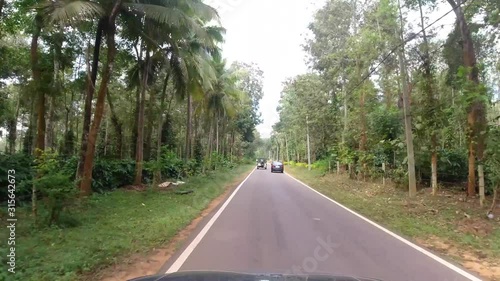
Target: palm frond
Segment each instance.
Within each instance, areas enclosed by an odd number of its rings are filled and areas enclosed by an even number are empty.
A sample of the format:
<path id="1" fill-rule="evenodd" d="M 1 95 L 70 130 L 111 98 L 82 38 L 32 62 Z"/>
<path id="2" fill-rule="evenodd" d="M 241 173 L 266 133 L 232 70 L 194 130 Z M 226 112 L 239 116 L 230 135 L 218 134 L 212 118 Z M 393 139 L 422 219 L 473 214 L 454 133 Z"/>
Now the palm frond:
<path id="1" fill-rule="evenodd" d="M 197 22 L 196 17 L 192 17 L 190 16 L 180 9 L 176 7 L 166 7 L 158 5 L 138 3 L 126 3 L 123 5 L 130 10 L 158 23 L 166 25 L 174 29 L 180 29 L 187 33 L 191 32 L 195 34 L 201 39 L 206 40 L 208 36 L 205 29 Z"/>
<path id="2" fill-rule="evenodd" d="M 211 6 L 206 4 L 201 1 L 197 0 L 193 0 L 189 1 L 186 1 L 193 13 L 199 16 L 204 22 L 208 22 L 212 20 L 214 20 L 220 23 L 220 18 L 218 13 L 216 9 Z"/>
<path id="3" fill-rule="evenodd" d="M 104 13 L 103 8 L 98 4 L 90 1 L 70 0 L 58 0 L 56 1 L 48 1 L 44 2 L 39 6 L 42 10 L 48 17 L 44 17 L 51 23 L 68 23 L 70 24 L 78 21 L 92 19 L 97 17 L 101 17 Z"/>

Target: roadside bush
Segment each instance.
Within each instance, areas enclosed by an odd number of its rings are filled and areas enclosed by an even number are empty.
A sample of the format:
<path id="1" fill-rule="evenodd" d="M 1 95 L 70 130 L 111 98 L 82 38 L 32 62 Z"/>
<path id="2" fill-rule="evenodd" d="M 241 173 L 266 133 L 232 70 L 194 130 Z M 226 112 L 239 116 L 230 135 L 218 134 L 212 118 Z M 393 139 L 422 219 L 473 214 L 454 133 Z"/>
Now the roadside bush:
<path id="1" fill-rule="evenodd" d="M 0 190 L 0 202 L 6 202 L 8 197 L 7 196 L 8 176 L 8 170 L 15 170 L 16 192 L 16 196 L 18 200 L 26 200 L 30 198 L 31 191 L 31 187 L 27 183 L 33 179 L 34 173 L 34 167 L 33 156 L 22 153 L 18 153 L 11 155 L 0 153 L 0 186 L 2 187 Z"/>
<path id="2" fill-rule="evenodd" d="M 48 226 L 55 224 L 60 224 L 60 219 L 62 211 L 73 203 L 77 195 L 77 190 L 74 186 L 74 182 L 70 180 L 69 176 L 61 173 L 55 174 L 48 174 L 34 181 L 33 183 L 41 196 L 42 200 L 41 201 L 46 211 L 46 216 L 44 220 Z"/>
<path id="3" fill-rule="evenodd" d="M 116 160 L 100 159 L 96 159 L 94 164 L 93 173 L 92 189 L 96 192 L 103 192 L 115 189 L 132 183 L 134 179 L 135 171 L 135 160 Z M 151 176 L 146 169 L 144 175 L 143 173 L 143 178 L 147 180 L 151 180 Z M 76 165 L 75 168 L 76 171 Z"/>
<path id="4" fill-rule="evenodd" d="M 500 187 L 500 141 L 499 143 L 500 135 L 500 127 L 492 127 L 489 132 L 487 140 L 487 149 L 485 152 L 485 176 L 487 192 L 490 193 L 494 190 Z"/>
<path id="5" fill-rule="evenodd" d="M 467 156 L 467 152 L 463 150 L 456 150 L 442 149 L 438 151 L 438 162 L 437 166 L 438 180 L 443 182 L 454 183 L 463 182 L 467 180 L 468 171 Z M 421 151 L 415 154 L 415 168 L 420 175 L 422 180 L 430 180 L 431 176 L 431 153 L 428 149 L 427 151 Z"/>
<path id="6" fill-rule="evenodd" d="M 328 172 L 329 170 L 329 161 L 326 159 L 322 159 L 324 160 L 319 160 L 312 164 L 311 166 L 313 169 L 317 169 L 323 172 Z"/>
<path id="7" fill-rule="evenodd" d="M 71 180 L 69 175 L 61 173 L 62 163 L 58 158 L 58 154 L 50 151 L 45 151 L 39 158 L 35 160 L 36 165 L 35 169 L 38 177 L 31 182 L 36 189 L 41 203 L 45 212 L 44 222 L 49 226 L 53 224 L 59 224 L 60 216 L 63 210 L 74 202 L 77 195 L 77 191 L 74 187 L 74 184 Z"/>
<path id="8" fill-rule="evenodd" d="M 163 153 L 162 153 L 160 162 L 161 164 L 161 171 L 162 177 L 172 179 L 179 179 L 185 176 L 184 164 L 182 159 L 178 158 L 177 154 L 165 148 Z"/>

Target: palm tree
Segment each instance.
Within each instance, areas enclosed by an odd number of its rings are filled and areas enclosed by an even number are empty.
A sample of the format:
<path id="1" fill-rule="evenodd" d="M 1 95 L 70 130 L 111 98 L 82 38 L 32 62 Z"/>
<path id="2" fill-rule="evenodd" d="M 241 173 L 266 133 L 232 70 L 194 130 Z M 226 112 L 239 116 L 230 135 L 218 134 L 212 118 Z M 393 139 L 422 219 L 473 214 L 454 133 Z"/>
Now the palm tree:
<path id="1" fill-rule="evenodd" d="M 144 36 L 147 48 L 155 48 L 156 53 L 165 52 L 163 58 L 166 63 L 164 65 L 167 71 L 162 93 L 161 102 L 161 110 L 163 110 L 167 84 L 171 75 L 175 83 L 177 96 L 180 98 L 188 97 L 188 105 L 190 105 L 189 99 L 192 94 L 202 95 L 205 90 L 211 88 L 212 72 L 213 72 L 210 62 L 214 54 L 218 54 L 217 42 L 222 40 L 221 27 L 203 27 L 204 32 L 190 32 L 173 28 L 165 29 L 149 24 L 143 31 L 139 30 L 139 34 Z M 148 86 L 147 80 L 153 70 L 151 57 L 146 52 L 146 60 L 142 63 L 143 67 L 143 76 L 141 86 L 140 105 L 139 103 L 136 150 L 136 170 L 134 183 L 138 185 L 142 182 L 142 170 L 144 135 L 144 104 L 146 87 Z M 199 18 L 199 23 L 202 24 L 207 20 L 203 18 Z M 138 23 L 129 25 L 137 30 Z M 188 120 L 190 120 L 190 116 L 191 110 L 188 110 Z M 159 127 L 162 123 L 162 118 L 160 113 L 160 118 Z M 160 149 L 158 146 L 157 159 L 159 156 Z M 188 129 L 190 129 L 190 122 L 188 121 Z M 168 45 L 163 49 L 161 45 Z M 161 139 L 161 129 L 160 131 L 159 139 Z M 160 66 L 153 69 L 159 70 Z M 161 65 L 156 61 L 155 65 Z M 145 21 L 146 24 L 151 22 Z"/>
<path id="2" fill-rule="evenodd" d="M 207 98 L 205 100 L 205 105 L 207 117 L 212 119 L 215 124 L 216 146 L 216 152 L 219 152 L 219 127 L 221 119 L 226 119 L 234 117 L 236 114 L 236 110 L 237 104 L 242 98 L 243 93 L 238 89 L 236 83 L 238 79 L 236 73 L 230 72 L 226 69 L 226 60 L 215 59 L 214 64 L 217 76 L 214 85 L 213 90 L 209 91 Z"/>
<path id="3" fill-rule="evenodd" d="M 191 155 L 192 115 L 193 107 L 192 109 L 193 98 L 197 99 L 201 99 L 205 93 L 213 88 L 212 82 L 216 80 L 216 76 L 212 61 L 220 56 L 220 50 L 217 44 L 223 41 L 223 34 L 225 31 L 223 28 L 214 26 L 206 26 L 204 29 L 206 36 L 200 36 L 193 33 L 172 46 L 173 51 L 171 60 L 172 74 L 176 88 L 181 90 L 177 90 L 177 96 L 181 99 L 186 99 L 187 103 L 187 115 L 185 151 L 184 158 L 186 161 Z"/>
<path id="4" fill-rule="evenodd" d="M 177 30 L 181 33 L 188 33 L 195 34 L 204 40 L 208 37 L 207 33 L 202 27 L 201 23 L 218 18 L 216 11 L 209 6 L 204 4 L 199 0 L 169 1 L 151 1 L 145 0 L 133 2 L 126 2 L 122 0 L 115 0 L 113 4 L 104 6 L 104 17 L 107 21 L 104 25 L 103 32 L 106 36 L 107 47 L 107 59 L 105 63 L 97 99 L 93 123 L 89 133 L 88 144 L 85 155 L 82 180 L 80 186 L 81 195 L 87 195 L 91 193 L 92 169 L 95 149 L 95 145 L 99 127 L 102 120 L 107 86 L 112 72 L 112 66 L 114 62 L 115 46 L 116 20 L 118 16 L 128 16 L 133 15 L 146 21 L 152 21 L 172 30 Z M 142 30 L 138 30 L 141 35 L 141 39 L 151 43 L 151 38 Z M 142 163 L 142 159 L 137 159 L 138 163 Z M 144 84 L 148 84 L 146 79 Z M 144 81 L 147 75 L 144 75 Z"/>

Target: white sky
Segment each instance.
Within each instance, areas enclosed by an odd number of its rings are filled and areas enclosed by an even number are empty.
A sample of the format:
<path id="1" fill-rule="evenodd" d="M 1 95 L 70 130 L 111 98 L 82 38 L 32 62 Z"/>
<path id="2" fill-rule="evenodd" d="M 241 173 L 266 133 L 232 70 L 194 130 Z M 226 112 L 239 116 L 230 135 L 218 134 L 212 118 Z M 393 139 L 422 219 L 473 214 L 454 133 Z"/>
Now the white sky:
<path id="1" fill-rule="evenodd" d="M 301 47 L 305 40 L 303 34 L 307 33 L 307 26 L 312 21 L 314 12 L 325 4 L 327 0 L 207 0 L 206 3 L 216 8 L 220 13 L 222 24 L 227 30 L 225 43 L 223 47 L 223 55 L 227 58 L 229 63 L 236 60 L 249 63 L 254 62 L 264 71 L 264 96 L 260 106 L 263 122 L 257 128 L 263 138 L 269 137 L 272 130 L 272 125 L 279 120 L 276 110 L 282 88 L 282 83 L 286 78 L 307 72 L 306 56 Z M 431 20 L 435 19 L 449 10 L 449 5 L 440 5 L 440 8 L 432 13 Z M 452 13 L 438 23 L 447 24 L 449 30 L 455 18 Z"/>
<path id="2" fill-rule="evenodd" d="M 263 122 L 257 128 L 263 138 L 269 137 L 272 130 L 272 125 L 279 120 L 276 110 L 282 88 L 282 83 L 286 78 L 307 72 L 307 67 L 305 61 L 305 54 L 302 50 L 301 45 L 304 41 L 302 34 L 307 31 L 307 26 L 312 20 L 313 12 L 324 4 L 324 0 L 214 0 L 205 2 L 217 8 L 221 16 L 222 25 L 227 29 L 226 41 L 223 47 L 223 54 L 230 64 L 234 60 L 250 63 L 254 62 L 264 71 L 264 96 L 260 104 Z"/>

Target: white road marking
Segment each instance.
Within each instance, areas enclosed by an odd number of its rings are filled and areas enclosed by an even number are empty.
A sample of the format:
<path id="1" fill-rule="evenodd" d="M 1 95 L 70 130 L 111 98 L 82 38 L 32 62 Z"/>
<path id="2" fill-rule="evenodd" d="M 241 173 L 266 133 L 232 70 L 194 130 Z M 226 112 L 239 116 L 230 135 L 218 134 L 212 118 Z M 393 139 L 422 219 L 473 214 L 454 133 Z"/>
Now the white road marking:
<path id="1" fill-rule="evenodd" d="M 249 177 L 254 173 L 256 169 L 253 169 L 249 174 L 240 184 L 230 196 L 219 209 L 216 213 L 198 234 L 194 239 L 175 261 L 165 273 L 170 273 L 177 272 L 182 266 L 189 256 L 200 242 L 224 210 L 239 190 Z"/>
<path id="2" fill-rule="evenodd" d="M 430 252 L 396 234 L 372 221 L 348 208 L 316 190 L 299 180 L 287 173 L 286 174 L 290 177 L 304 186 L 315 192 L 321 196 L 327 199 L 335 204 L 351 213 L 372 225 L 400 241 L 418 251 L 431 258 L 459 274 L 473 281 L 482 281 L 482 280 L 460 268 L 452 264 Z"/>

